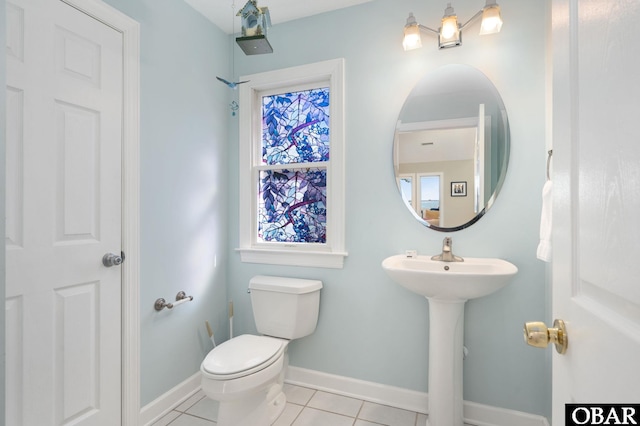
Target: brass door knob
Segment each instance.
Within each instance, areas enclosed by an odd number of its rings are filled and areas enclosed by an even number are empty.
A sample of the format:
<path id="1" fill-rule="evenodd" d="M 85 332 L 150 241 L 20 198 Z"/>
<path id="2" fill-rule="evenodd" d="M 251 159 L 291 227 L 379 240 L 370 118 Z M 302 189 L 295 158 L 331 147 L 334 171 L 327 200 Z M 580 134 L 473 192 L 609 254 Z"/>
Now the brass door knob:
<path id="1" fill-rule="evenodd" d="M 551 343 L 555 344 L 556 349 L 558 353 L 563 354 L 566 352 L 568 344 L 568 338 L 564 321 L 556 319 L 553 324 L 553 328 L 549 328 L 542 322 L 527 322 L 524 326 L 524 340 L 529 345 L 540 348 L 545 348 Z"/>

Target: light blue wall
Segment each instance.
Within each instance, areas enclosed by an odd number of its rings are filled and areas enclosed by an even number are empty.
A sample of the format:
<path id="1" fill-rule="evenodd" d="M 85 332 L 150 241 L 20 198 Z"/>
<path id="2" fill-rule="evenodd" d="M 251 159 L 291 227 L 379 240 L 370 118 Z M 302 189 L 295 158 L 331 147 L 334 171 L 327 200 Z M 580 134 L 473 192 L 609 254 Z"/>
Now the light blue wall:
<path id="1" fill-rule="evenodd" d="M 141 261 L 140 301 L 141 371 L 141 404 L 145 405 L 197 372 L 202 359 L 212 347 L 203 324 L 208 319 L 220 340 L 228 338 L 225 264 L 227 260 L 227 160 L 228 156 L 227 89 L 215 80 L 215 75 L 227 73 L 229 44 L 227 36 L 184 2 L 177 0 L 106 0 L 111 5 L 141 23 Z M 194 296 L 194 301 L 170 311 L 156 312 L 152 306 L 159 296 L 172 301 L 179 290 Z"/>
<path id="2" fill-rule="evenodd" d="M 477 37 L 477 24 L 465 32 L 463 47 L 437 52 L 434 38 L 425 37 L 423 50 L 403 53 L 400 44 L 402 28 L 409 10 L 425 25 L 436 27 L 446 5 L 420 0 L 376 0 L 368 4 L 273 27 L 268 36 L 276 52 L 271 55 L 246 57 L 237 49 L 235 56 L 239 75 L 341 57 L 346 58 L 347 118 L 347 247 L 350 253 L 343 270 L 333 270 L 242 264 L 233 249 L 238 246 L 238 157 L 237 120 L 229 115 L 228 103 L 231 92 L 215 80 L 215 75 L 229 75 L 229 38 L 179 0 L 105 0 L 141 23 L 141 330 L 142 402 L 143 406 L 195 373 L 210 347 L 203 324 L 208 319 L 221 342 L 227 338 L 226 299 L 234 299 L 236 334 L 256 331 L 246 290 L 249 278 L 258 273 L 323 279 L 321 318 L 315 334 L 290 345 L 291 365 L 423 391 L 427 391 L 428 310 L 426 301 L 396 286 L 385 277 L 379 265 L 382 258 L 411 248 L 427 254 L 439 252 L 444 235 L 424 228 L 413 221 L 396 192 L 391 161 L 391 144 L 395 122 L 407 94 L 424 73 L 445 63 L 465 63 L 481 69 L 498 87 L 509 113 L 512 141 L 510 170 L 501 194 L 492 210 L 472 228 L 453 234 L 455 251 L 462 256 L 493 256 L 508 259 L 521 269 L 513 284 L 491 296 L 467 303 L 465 344 L 471 350 L 465 362 L 465 400 L 546 415 L 550 414 L 550 380 L 544 353 L 524 346 L 520 332 L 523 321 L 545 318 L 544 267 L 535 257 L 540 191 L 544 178 L 544 45 L 545 11 L 541 1 L 513 0 L 502 5 L 505 24 L 499 36 Z M 179 289 L 195 296 L 194 301 L 171 312 L 156 313 L 151 306 L 157 297 L 172 298 Z M 462 21 L 482 6 L 481 0 L 458 0 L 454 6 Z M 0 376 L 4 371 L 4 318 L 0 315 Z M 4 181 L 4 133 L 0 131 L 0 181 Z M 0 259 L 0 291 L 4 290 L 4 247 Z M 3 415 L 4 379 L 0 383 L 0 419 Z M 0 121 L 4 121 L 5 98 L 0 92 Z M 4 84 L 4 54 L 0 60 L 0 83 Z M 4 22 L 5 0 L 0 0 L 0 22 Z M 0 195 L 0 211 L 4 210 L 4 197 Z"/>
<path id="3" fill-rule="evenodd" d="M 268 34 L 275 53 L 261 56 L 235 55 L 238 74 L 247 74 L 341 57 L 346 59 L 346 244 L 349 255 L 342 270 L 273 266 L 241 263 L 233 249 L 238 247 L 238 163 L 237 118 L 231 118 L 228 183 L 229 197 L 229 297 L 235 301 L 235 333 L 256 332 L 246 289 L 250 278 L 257 273 L 323 279 L 321 313 L 316 333 L 290 344 L 290 365 L 427 392 L 428 308 L 426 300 L 399 287 L 386 277 L 379 264 L 386 257 L 413 248 L 426 255 L 439 253 L 444 235 L 426 228 L 414 221 L 401 200 L 394 182 L 391 155 L 394 126 L 406 96 L 423 74 L 448 62 L 474 65 L 488 76 L 500 92 L 509 115 L 511 131 L 511 158 L 507 178 L 497 202 L 485 217 L 471 228 L 452 234 L 456 254 L 469 257 L 500 257 L 519 266 L 519 273 L 510 285 L 491 296 L 467 302 L 465 344 L 470 352 L 464 363 L 465 400 L 549 416 L 550 412 L 550 371 L 545 352 L 528 347 L 522 342 L 522 323 L 545 316 L 545 265 L 535 258 L 541 202 L 540 195 L 545 173 L 545 54 L 546 2 L 514 0 L 502 4 L 504 25 L 500 35 L 479 37 L 477 23 L 465 32 L 462 47 L 438 52 L 434 37 L 424 36 L 422 50 L 404 52 L 401 47 L 402 28 L 410 11 L 425 25 L 437 27 L 446 3 L 418 0 L 377 0 L 360 6 L 274 26 Z M 479 0 L 458 0 L 454 6 L 462 22 L 485 4 Z"/>

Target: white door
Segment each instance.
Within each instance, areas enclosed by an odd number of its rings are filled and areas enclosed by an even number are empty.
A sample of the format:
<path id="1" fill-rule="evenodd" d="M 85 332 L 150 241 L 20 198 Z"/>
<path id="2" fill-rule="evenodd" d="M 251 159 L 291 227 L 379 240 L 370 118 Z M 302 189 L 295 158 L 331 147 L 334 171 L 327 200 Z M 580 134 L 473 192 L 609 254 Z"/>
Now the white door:
<path id="1" fill-rule="evenodd" d="M 612 0 L 553 0 L 553 177 L 554 182 L 553 251 L 553 316 L 566 321 L 569 342 L 566 355 L 553 354 L 553 426 L 564 425 L 565 403 L 640 403 L 640 134 L 637 129 L 640 113 L 640 57 L 637 52 L 640 35 L 640 2 Z"/>
<path id="2" fill-rule="evenodd" d="M 122 44 L 120 33 L 58 0 L 9 0 L 7 4 L 7 214 L 6 227 L 7 284 L 6 293 L 6 376 L 6 424 L 14 426 L 81 425 L 119 425 L 121 415 L 121 267 L 103 267 L 102 258 L 107 252 L 121 253 Z"/>

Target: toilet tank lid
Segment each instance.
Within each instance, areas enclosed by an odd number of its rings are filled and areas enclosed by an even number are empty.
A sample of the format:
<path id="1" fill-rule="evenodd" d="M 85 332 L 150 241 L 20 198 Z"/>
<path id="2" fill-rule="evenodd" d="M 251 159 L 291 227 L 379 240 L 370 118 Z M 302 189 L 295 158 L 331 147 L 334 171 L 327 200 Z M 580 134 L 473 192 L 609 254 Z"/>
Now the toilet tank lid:
<path id="1" fill-rule="evenodd" d="M 304 294 L 320 290 L 323 286 L 321 280 L 315 280 L 294 278 L 259 275 L 260 276 L 255 276 L 250 280 L 249 289 L 254 290 L 259 290 L 295 294 Z"/>

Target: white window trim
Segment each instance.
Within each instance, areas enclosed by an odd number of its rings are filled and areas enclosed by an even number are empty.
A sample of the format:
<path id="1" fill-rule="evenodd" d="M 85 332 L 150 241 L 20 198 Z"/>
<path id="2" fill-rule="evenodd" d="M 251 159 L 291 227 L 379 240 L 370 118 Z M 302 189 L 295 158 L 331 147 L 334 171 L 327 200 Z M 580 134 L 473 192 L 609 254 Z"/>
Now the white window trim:
<path id="1" fill-rule="evenodd" d="M 240 86 L 239 143 L 239 186 L 240 190 L 239 205 L 239 251 L 242 262 L 297 266 L 332 268 L 342 268 L 347 254 L 345 250 L 344 115 L 344 59 L 340 58 L 306 65 L 244 76 L 240 79 L 249 81 Z M 295 85 L 307 85 L 316 83 L 328 84 L 330 88 L 330 109 L 331 123 L 330 160 L 328 166 L 327 191 L 327 244 L 281 244 L 277 243 L 259 244 L 256 239 L 257 187 L 253 166 L 258 163 L 260 153 L 253 141 L 261 136 L 261 117 L 255 116 L 254 111 L 260 110 L 260 92 L 276 90 L 281 87 L 287 89 Z"/>

